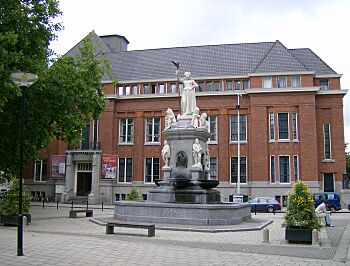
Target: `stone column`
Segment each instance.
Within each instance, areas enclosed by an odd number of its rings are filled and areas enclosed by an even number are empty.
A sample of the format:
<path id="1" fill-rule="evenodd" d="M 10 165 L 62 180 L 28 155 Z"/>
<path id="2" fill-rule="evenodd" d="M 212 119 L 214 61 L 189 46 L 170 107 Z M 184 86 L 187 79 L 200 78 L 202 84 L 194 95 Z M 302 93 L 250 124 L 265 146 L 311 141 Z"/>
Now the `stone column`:
<path id="1" fill-rule="evenodd" d="M 99 203 L 100 193 L 99 185 L 100 177 L 101 154 L 96 152 L 96 153 L 93 154 L 92 165 L 92 178 L 91 191 L 89 195 L 88 196 L 89 203 L 93 204 L 97 204 Z"/>
<path id="2" fill-rule="evenodd" d="M 67 155 L 66 164 L 65 184 L 65 191 L 62 193 L 61 198 L 61 202 L 64 203 L 68 200 L 73 196 L 74 196 L 74 179 L 75 177 L 74 164 L 72 156 L 69 152 Z"/>

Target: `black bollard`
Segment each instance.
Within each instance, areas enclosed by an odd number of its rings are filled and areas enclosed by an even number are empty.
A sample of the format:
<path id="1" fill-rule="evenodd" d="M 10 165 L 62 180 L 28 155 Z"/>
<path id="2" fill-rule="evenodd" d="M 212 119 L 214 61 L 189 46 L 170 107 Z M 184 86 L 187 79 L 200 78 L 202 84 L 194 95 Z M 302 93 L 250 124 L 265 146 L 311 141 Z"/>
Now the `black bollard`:
<path id="1" fill-rule="evenodd" d="M 103 211 L 103 200 L 102 202 L 102 213 Z"/>
<path id="2" fill-rule="evenodd" d="M 88 200 L 87 201 L 87 211 L 89 209 Z"/>
<path id="3" fill-rule="evenodd" d="M 57 198 L 57 203 L 56 208 L 58 211 L 58 205 L 59 203 Z"/>
<path id="4" fill-rule="evenodd" d="M 44 197 L 42 197 L 42 207 L 44 210 L 44 205 L 45 201 Z"/>
<path id="5" fill-rule="evenodd" d="M 255 206 L 254 211 L 256 216 L 256 204 L 253 206 Z"/>
<path id="6" fill-rule="evenodd" d="M 72 199 L 71 206 L 72 211 L 73 209 L 73 201 Z"/>

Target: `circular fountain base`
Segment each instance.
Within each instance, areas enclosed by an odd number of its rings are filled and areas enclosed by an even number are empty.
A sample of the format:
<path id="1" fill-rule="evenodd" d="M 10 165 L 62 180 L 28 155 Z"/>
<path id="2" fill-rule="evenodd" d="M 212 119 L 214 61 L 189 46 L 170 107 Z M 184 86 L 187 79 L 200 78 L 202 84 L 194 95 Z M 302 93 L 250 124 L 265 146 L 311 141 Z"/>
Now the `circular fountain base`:
<path id="1" fill-rule="evenodd" d="M 251 206 L 247 203 L 228 203 L 206 204 L 188 204 L 166 203 L 154 202 L 132 201 L 117 201 L 113 203 L 115 204 L 114 218 L 125 221 L 145 222 L 169 224 L 198 225 L 233 225 L 251 219 Z"/>

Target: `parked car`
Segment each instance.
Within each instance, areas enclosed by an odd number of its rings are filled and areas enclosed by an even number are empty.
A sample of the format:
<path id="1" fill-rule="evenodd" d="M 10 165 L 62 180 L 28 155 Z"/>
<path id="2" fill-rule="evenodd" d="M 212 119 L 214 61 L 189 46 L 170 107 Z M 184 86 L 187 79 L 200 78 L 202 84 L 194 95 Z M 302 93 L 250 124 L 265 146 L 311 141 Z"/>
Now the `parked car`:
<path id="1" fill-rule="evenodd" d="M 249 201 L 249 202 L 251 205 L 251 209 L 252 211 L 263 212 L 267 212 L 271 213 L 277 210 L 281 210 L 281 206 L 279 202 L 276 199 L 267 197 L 258 197 Z"/>
<path id="2" fill-rule="evenodd" d="M 338 193 L 332 192 L 321 192 L 317 193 L 313 193 L 314 204 L 315 208 L 318 208 L 316 207 L 325 201 L 323 200 L 328 200 L 330 203 L 330 210 L 333 211 L 341 210 L 340 196 Z"/>

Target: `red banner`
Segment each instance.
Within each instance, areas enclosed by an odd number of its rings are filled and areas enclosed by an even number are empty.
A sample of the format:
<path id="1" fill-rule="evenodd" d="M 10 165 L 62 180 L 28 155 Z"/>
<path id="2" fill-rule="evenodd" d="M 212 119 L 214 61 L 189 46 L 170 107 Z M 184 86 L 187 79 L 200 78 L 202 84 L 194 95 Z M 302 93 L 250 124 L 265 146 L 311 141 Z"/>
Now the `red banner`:
<path id="1" fill-rule="evenodd" d="M 102 155 L 101 164 L 101 178 L 104 179 L 116 179 L 117 171 L 117 156 L 115 155 Z"/>

